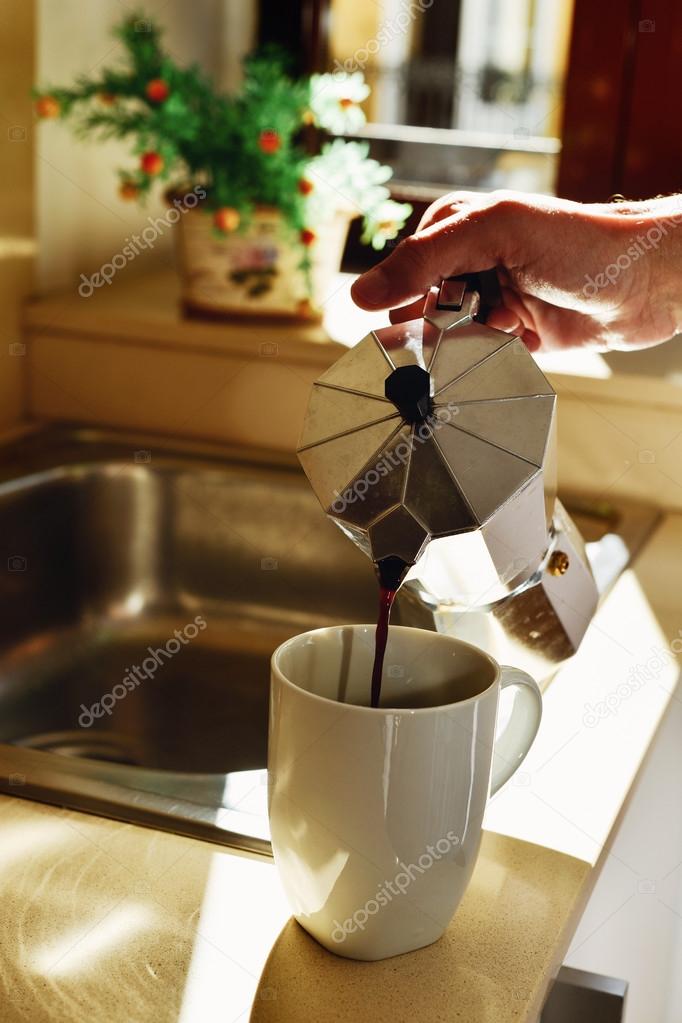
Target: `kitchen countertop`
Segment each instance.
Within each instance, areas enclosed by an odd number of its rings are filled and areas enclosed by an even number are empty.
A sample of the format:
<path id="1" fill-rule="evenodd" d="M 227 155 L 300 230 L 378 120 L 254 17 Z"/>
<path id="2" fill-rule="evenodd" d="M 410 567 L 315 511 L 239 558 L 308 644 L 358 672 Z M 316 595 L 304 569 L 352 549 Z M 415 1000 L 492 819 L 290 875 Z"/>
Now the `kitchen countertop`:
<path id="1" fill-rule="evenodd" d="M 682 569 L 682 516 L 670 514 L 603 604 L 578 655 L 558 675 L 545 694 L 545 717 L 533 750 L 513 781 L 489 803 L 480 857 L 466 896 L 443 938 L 428 948 L 377 964 L 355 963 L 326 953 L 290 919 L 273 863 L 181 837 L 13 798 L 0 796 L 0 946 L 0 1017 L 4 1023 L 56 1021 L 60 1023 L 238 1023 L 298 1023 L 355 1020 L 428 1023 L 460 1018 L 468 1023 L 534 1021 L 588 899 L 640 767 L 674 691 L 679 670 L 669 649 L 680 622 L 679 576 Z M 656 650 L 663 651 L 662 666 L 653 679 L 622 698 L 617 713 L 602 719 L 594 709 L 621 685 L 633 666 L 646 664 Z"/>

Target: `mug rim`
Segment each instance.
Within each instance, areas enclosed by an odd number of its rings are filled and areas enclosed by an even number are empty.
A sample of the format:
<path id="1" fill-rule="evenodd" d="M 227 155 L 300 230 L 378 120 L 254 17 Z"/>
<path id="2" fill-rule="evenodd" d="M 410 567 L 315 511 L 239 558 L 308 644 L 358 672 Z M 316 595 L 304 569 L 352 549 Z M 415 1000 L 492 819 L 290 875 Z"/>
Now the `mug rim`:
<path id="1" fill-rule="evenodd" d="M 457 646 L 466 647 L 488 662 L 494 668 L 494 678 L 487 687 L 474 695 L 454 702 L 440 704 L 436 706 L 407 708 L 374 707 L 351 703 L 343 703 L 307 690 L 287 677 L 278 664 L 278 660 L 288 646 L 303 638 L 324 632 L 338 631 L 345 628 L 376 630 L 376 624 L 356 623 L 349 623 L 344 625 L 324 626 L 298 634 L 281 643 L 272 653 L 270 661 L 272 673 L 276 675 L 279 682 L 312 699 L 336 707 L 342 707 L 372 714 L 387 713 L 404 715 L 429 714 L 470 704 L 486 695 L 500 682 L 501 666 L 489 653 L 471 643 L 443 633 L 435 633 L 411 626 L 389 625 L 389 637 L 391 631 L 412 632 L 436 636 Z"/>

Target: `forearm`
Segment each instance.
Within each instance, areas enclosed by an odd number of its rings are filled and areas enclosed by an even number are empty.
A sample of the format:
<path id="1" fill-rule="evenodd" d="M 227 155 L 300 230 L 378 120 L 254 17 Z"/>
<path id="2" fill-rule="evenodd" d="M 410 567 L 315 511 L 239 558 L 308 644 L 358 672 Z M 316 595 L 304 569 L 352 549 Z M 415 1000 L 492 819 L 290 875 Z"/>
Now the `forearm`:
<path id="1" fill-rule="evenodd" d="M 614 203 L 611 207 L 615 215 L 621 214 L 627 218 L 629 227 L 629 244 L 624 256 L 628 256 L 634 260 L 645 255 L 652 261 L 651 285 L 652 299 L 670 318 L 672 325 L 671 334 L 682 330 L 682 194 L 656 198 L 635 203 Z"/>
<path id="2" fill-rule="evenodd" d="M 657 293 L 656 300 L 669 312 L 674 332 L 682 332 L 682 195 L 676 195 L 650 201 L 650 211 L 645 215 L 649 221 L 647 228 L 647 236 L 657 240 L 658 254 L 657 279 L 654 283 L 654 288 Z"/>
<path id="3" fill-rule="evenodd" d="M 597 235 L 596 243 L 585 247 L 585 266 L 603 260 L 598 273 L 586 274 L 581 296 L 589 302 L 598 298 L 617 311 L 639 292 L 642 308 L 649 309 L 649 322 L 639 322 L 640 329 L 655 326 L 651 340 L 663 341 L 682 330 L 682 194 L 635 202 L 621 201 L 584 207 L 585 211 L 595 216 L 603 235 Z M 603 247 L 598 244 L 602 236 L 606 243 Z"/>

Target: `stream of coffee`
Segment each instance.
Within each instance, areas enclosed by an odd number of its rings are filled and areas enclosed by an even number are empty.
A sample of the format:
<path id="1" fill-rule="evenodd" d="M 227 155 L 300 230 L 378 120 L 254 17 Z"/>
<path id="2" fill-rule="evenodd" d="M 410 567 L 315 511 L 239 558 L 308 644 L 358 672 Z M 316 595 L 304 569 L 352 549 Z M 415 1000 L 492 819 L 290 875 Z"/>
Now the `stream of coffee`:
<path id="1" fill-rule="evenodd" d="M 410 566 L 400 558 L 396 556 L 388 556 L 375 563 L 375 567 L 380 587 L 379 612 L 375 636 L 375 653 L 371 683 L 371 707 L 375 708 L 379 706 L 381 691 L 384 661 L 388 636 L 391 609 L 398 590 Z"/>
<path id="2" fill-rule="evenodd" d="M 391 609 L 397 591 L 381 585 L 380 590 L 380 596 L 379 613 L 375 637 L 375 653 L 371 683 L 371 705 L 374 709 L 379 706 L 385 654 L 388 636 L 388 631 Z"/>

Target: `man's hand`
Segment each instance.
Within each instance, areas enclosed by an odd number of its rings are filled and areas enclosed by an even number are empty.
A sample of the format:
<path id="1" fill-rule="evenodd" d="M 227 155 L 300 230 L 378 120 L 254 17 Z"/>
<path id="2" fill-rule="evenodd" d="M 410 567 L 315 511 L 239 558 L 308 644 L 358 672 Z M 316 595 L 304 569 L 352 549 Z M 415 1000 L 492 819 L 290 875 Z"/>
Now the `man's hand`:
<path id="1" fill-rule="evenodd" d="M 451 275 L 496 267 L 502 291 L 503 305 L 492 311 L 487 322 L 493 327 L 519 334 L 531 351 L 586 345 L 600 349 L 638 348 L 658 344 L 672 337 L 682 325 L 682 229 L 676 238 L 678 224 L 682 224 L 682 196 L 644 202 L 588 205 L 550 197 L 508 192 L 479 193 L 453 192 L 438 200 L 426 211 L 416 233 L 399 244 L 379 265 L 357 279 L 351 292 L 356 304 L 366 309 L 391 309 L 390 319 L 395 323 L 420 316 L 427 289 Z"/>

